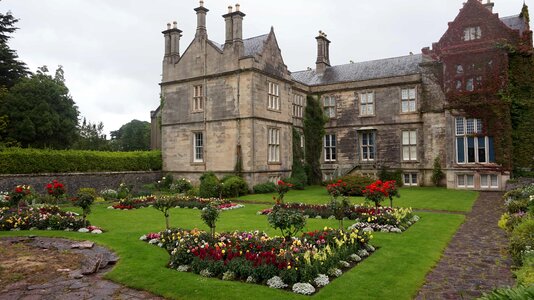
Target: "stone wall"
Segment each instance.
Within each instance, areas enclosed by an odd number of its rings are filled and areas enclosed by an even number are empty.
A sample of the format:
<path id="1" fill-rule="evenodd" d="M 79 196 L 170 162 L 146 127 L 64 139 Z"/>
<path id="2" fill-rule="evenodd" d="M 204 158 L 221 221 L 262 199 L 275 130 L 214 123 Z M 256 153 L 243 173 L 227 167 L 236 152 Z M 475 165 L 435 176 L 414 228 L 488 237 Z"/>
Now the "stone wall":
<path id="1" fill-rule="evenodd" d="M 53 180 L 57 180 L 65 184 L 68 194 L 74 194 L 78 189 L 87 187 L 94 188 L 98 191 L 108 188 L 115 189 L 123 182 L 134 186 L 134 189 L 139 189 L 142 185 L 156 182 L 162 178 L 162 172 L 102 172 L 100 173 L 68 173 L 46 174 L 27 174 L 5 175 L 0 175 L 0 191 L 10 191 L 17 185 L 30 185 L 35 188 L 36 192 L 41 193 L 45 193 L 45 185 Z"/>

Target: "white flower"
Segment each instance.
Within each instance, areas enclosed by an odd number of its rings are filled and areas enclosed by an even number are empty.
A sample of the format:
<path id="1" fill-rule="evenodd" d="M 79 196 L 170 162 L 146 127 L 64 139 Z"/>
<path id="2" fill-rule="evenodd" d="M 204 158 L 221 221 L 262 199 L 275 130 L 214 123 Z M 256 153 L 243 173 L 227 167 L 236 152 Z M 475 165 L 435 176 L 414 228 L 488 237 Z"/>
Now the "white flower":
<path id="1" fill-rule="evenodd" d="M 286 288 L 288 285 L 284 283 L 280 277 L 276 276 L 273 277 L 267 281 L 267 285 L 271 288 L 280 289 Z"/>
<path id="2" fill-rule="evenodd" d="M 200 271 L 200 275 L 204 277 L 211 277 L 214 275 L 207 269 L 202 270 Z"/>
<path id="3" fill-rule="evenodd" d="M 315 217 L 315 219 L 322 219 L 322 217 L 318 215 L 318 216 Z"/>
<path id="4" fill-rule="evenodd" d="M 369 255 L 368 251 L 364 249 L 360 249 L 359 251 L 358 249 L 357 255 L 361 257 L 365 257 L 369 256 Z"/>
<path id="5" fill-rule="evenodd" d="M 115 209 L 111 206 L 108 206 L 107 209 Z"/>
<path id="6" fill-rule="evenodd" d="M 346 268 L 350 267 L 350 264 L 346 261 L 339 261 L 339 266 Z"/>
<path id="7" fill-rule="evenodd" d="M 252 276 L 248 276 L 246 280 L 247 283 L 256 283 L 256 279 Z"/>
<path id="8" fill-rule="evenodd" d="M 300 294 L 306 295 L 310 295 L 314 293 L 315 293 L 315 289 L 311 284 L 307 283 L 295 283 L 292 288 L 293 292 Z"/>
<path id="9" fill-rule="evenodd" d="M 336 268 L 332 268 L 328 270 L 328 275 L 335 277 L 338 277 L 342 275 L 342 271 L 340 269 Z"/>
<path id="10" fill-rule="evenodd" d="M 102 234 L 103 233 L 102 230 L 96 229 L 91 232 L 93 234 Z"/>
<path id="11" fill-rule="evenodd" d="M 158 239 L 152 239 L 147 243 L 152 244 L 157 244 L 159 242 Z"/>
<path id="12" fill-rule="evenodd" d="M 327 275 L 323 274 L 318 274 L 318 278 L 317 276 L 314 280 L 315 285 L 318 287 L 322 287 L 327 285 L 330 283 L 329 278 Z"/>
<path id="13" fill-rule="evenodd" d="M 142 235 L 139 239 L 139 240 L 144 241 L 148 240 L 147 239 L 147 236 L 146 235 Z"/>
<path id="14" fill-rule="evenodd" d="M 88 233 L 89 231 L 89 229 L 85 228 L 80 228 L 78 231 L 78 232 L 83 233 Z"/>
<path id="15" fill-rule="evenodd" d="M 229 281 L 231 281 L 235 279 L 235 273 L 231 271 L 227 271 L 223 273 L 222 280 Z"/>
<path id="16" fill-rule="evenodd" d="M 359 262 L 363 259 L 361 257 L 356 254 L 352 254 L 351 256 L 350 254 L 350 260 L 354 262 Z"/>
<path id="17" fill-rule="evenodd" d="M 176 269 L 180 272 L 188 272 L 190 270 L 190 266 L 186 265 L 181 265 Z"/>
<path id="18" fill-rule="evenodd" d="M 372 252 L 376 251 L 375 247 L 374 247 L 371 245 L 366 245 L 366 247 L 367 251 Z"/>

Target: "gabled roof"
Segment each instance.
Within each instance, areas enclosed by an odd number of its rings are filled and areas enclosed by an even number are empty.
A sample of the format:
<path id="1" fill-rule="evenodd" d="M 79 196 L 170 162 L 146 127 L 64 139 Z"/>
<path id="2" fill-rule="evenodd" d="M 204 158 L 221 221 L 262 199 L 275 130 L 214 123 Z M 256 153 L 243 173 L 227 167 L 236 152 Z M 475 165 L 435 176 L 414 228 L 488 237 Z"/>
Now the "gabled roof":
<path id="1" fill-rule="evenodd" d="M 419 64 L 423 62 L 423 58 L 422 54 L 421 54 L 369 61 L 329 67 L 325 71 L 323 75 L 319 75 L 313 70 L 309 70 L 291 73 L 294 80 L 310 86 L 330 84 L 355 81 L 360 81 L 417 74 L 421 71 Z"/>
<path id="2" fill-rule="evenodd" d="M 500 18 L 500 19 L 506 26 L 514 30 L 519 30 L 521 36 L 527 29 L 528 31 L 528 25 L 524 19 L 519 15 L 513 15 L 515 16 L 511 16 Z"/>
<path id="3" fill-rule="evenodd" d="M 258 54 L 260 54 L 263 50 L 264 43 L 266 42 L 269 36 L 269 34 L 266 34 L 262 35 L 246 39 L 243 40 L 244 48 L 244 56 L 252 56 Z M 208 41 L 220 50 L 221 51 L 225 50 L 224 49 L 224 44 L 220 44 L 216 42 L 210 40 Z"/>

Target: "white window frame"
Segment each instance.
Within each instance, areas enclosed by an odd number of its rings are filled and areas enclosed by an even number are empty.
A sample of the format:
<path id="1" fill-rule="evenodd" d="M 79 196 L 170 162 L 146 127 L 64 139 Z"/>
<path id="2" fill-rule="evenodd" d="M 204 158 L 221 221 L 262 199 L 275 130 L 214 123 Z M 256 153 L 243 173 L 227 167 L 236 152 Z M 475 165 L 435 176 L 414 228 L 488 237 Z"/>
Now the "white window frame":
<path id="1" fill-rule="evenodd" d="M 337 154 L 336 150 L 337 144 L 336 135 L 334 134 L 326 134 L 323 139 L 324 143 L 324 161 L 327 162 L 333 162 L 337 161 Z"/>
<path id="2" fill-rule="evenodd" d="M 402 131 L 401 141 L 402 145 L 402 155 L 403 161 L 417 161 L 417 131 L 415 130 L 404 130 L 406 131 Z"/>
<path id="3" fill-rule="evenodd" d="M 418 173 L 416 173 L 410 172 L 412 173 L 404 173 L 403 176 L 403 182 L 405 186 L 417 186 L 419 185 L 418 180 Z"/>
<path id="4" fill-rule="evenodd" d="M 457 177 L 457 187 L 460 188 L 474 188 L 474 174 L 458 174 Z M 469 183 L 469 179 L 471 179 L 471 183 Z"/>
<path id="5" fill-rule="evenodd" d="M 193 107 L 193 112 L 202 112 L 204 108 L 204 86 L 202 85 L 194 85 L 193 88 L 193 102 L 192 109 Z"/>
<path id="6" fill-rule="evenodd" d="M 268 162 L 271 163 L 280 163 L 280 128 L 276 128 L 272 127 L 274 128 L 268 128 Z"/>
<path id="7" fill-rule="evenodd" d="M 404 113 L 412 113 L 417 111 L 417 90 L 414 86 L 410 88 L 402 88 L 401 91 L 401 112 Z"/>
<path id="8" fill-rule="evenodd" d="M 481 136 L 483 127 L 483 123 L 481 119 L 469 119 L 462 117 L 457 117 L 455 120 L 455 141 L 456 163 L 459 164 L 491 164 L 490 159 L 490 138 L 487 136 Z M 473 139 L 474 155 L 474 161 L 469 161 L 469 139 Z M 460 141 L 463 145 L 464 161 L 460 162 L 460 157 L 458 149 Z M 480 152 L 483 148 L 485 156 L 480 158 Z M 480 139 L 483 139 L 483 144 L 480 143 Z"/>
<path id="9" fill-rule="evenodd" d="M 376 132 L 374 131 L 364 131 L 360 133 L 360 157 L 362 161 L 366 162 L 370 162 L 375 160 L 376 158 Z M 368 136 L 367 137 L 367 144 L 364 144 L 364 135 Z M 367 156 L 364 156 L 364 149 L 367 149 Z M 373 142 L 371 145 L 370 141 L 369 143 L 371 135 L 372 137 Z"/>
<path id="10" fill-rule="evenodd" d="M 280 95 L 279 84 L 272 82 L 268 81 L 268 109 L 271 110 L 280 111 L 281 107 L 280 102 Z"/>
<path id="11" fill-rule="evenodd" d="M 490 189 L 498 189 L 499 187 L 499 176 L 496 174 L 481 174 L 480 177 L 480 186 L 481 188 Z M 493 180 L 494 178 L 495 180 L 495 181 Z M 482 182 L 486 181 L 485 182 L 485 183 Z"/>
<path id="12" fill-rule="evenodd" d="M 203 163 L 204 161 L 204 133 L 202 132 L 194 132 L 193 135 L 193 162 L 196 163 Z"/>
<path id="13" fill-rule="evenodd" d="M 293 117 L 301 119 L 303 118 L 304 104 L 304 98 L 302 95 L 298 94 L 294 94 L 293 105 Z"/>
<path id="14" fill-rule="evenodd" d="M 466 41 L 470 41 L 477 40 L 482 38 L 482 32 L 480 26 L 472 26 L 470 27 L 465 27 L 463 33 L 464 33 L 463 40 Z"/>
<path id="15" fill-rule="evenodd" d="M 363 92 L 359 93 L 359 99 L 358 103 L 359 107 L 359 115 L 363 117 L 371 116 L 375 116 L 375 95 L 374 91 L 369 91 L 371 92 Z"/>
<path id="16" fill-rule="evenodd" d="M 323 109 L 325 116 L 331 119 L 336 118 L 336 106 L 337 100 L 336 102 L 336 97 L 332 96 L 325 96 L 323 99 Z"/>

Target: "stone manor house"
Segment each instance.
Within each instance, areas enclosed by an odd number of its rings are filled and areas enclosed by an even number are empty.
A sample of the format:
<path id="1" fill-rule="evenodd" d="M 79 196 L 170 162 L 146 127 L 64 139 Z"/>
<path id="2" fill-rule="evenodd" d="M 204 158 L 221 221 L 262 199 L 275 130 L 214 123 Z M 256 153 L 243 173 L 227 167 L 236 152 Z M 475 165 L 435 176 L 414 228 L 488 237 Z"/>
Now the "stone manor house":
<path id="1" fill-rule="evenodd" d="M 321 165 L 324 179 L 351 173 L 374 175 L 383 167 L 403 172 L 404 184 L 409 186 L 430 185 L 434 159 L 439 158 L 446 177 L 446 185 L 450 188 L 486 190 L 501 190 L 510 176 L 509 170 L 496 162 L 495 137 L 486 134 L 484 121 L 449 107 L 447 93 L 452 90 L 475 93 L 482 88 L 490 74 L 504 74 L 508 68 L 505 51 L 494 46 L 497 41 L 505 41 L 511 45 L 526 44 L 532 49 L 532 32 L 529 27 L 527 6 L 519 15 L 501 18 L 493 10 L 494 3 L 468 0 L 439 41 L 419 54 L 332 66 L 329 53 L 330 40 L 321 31 L 317 37 L 317 59 L 315 68 L 291 73 L 285 64 L 273 29 L 263 35 L 243 39 L 243 20 L 245 16 L 238 5 L 230 8 L 224 16 L 226 39 L 222 45 L 209 39 L 206 26 L 207 9 L 200 0 L 200 6 L 194 9 L 197 15 L 196 36 L 181 54 L 181 30 L 171 25 L 164 31 L 165 49 L 161 87 L 163 102 L 152 114 L 152 147 L 162 149 L 164 171 L 195 180 L 205 171 L 213 171 L 219 175 L 231 174 L 240 161 L 244 177 L 251 186 L 291 175 L 292 164 L 292 129 L 302 130 L 307 95 L 319 95 L 327 120 Z"/>

